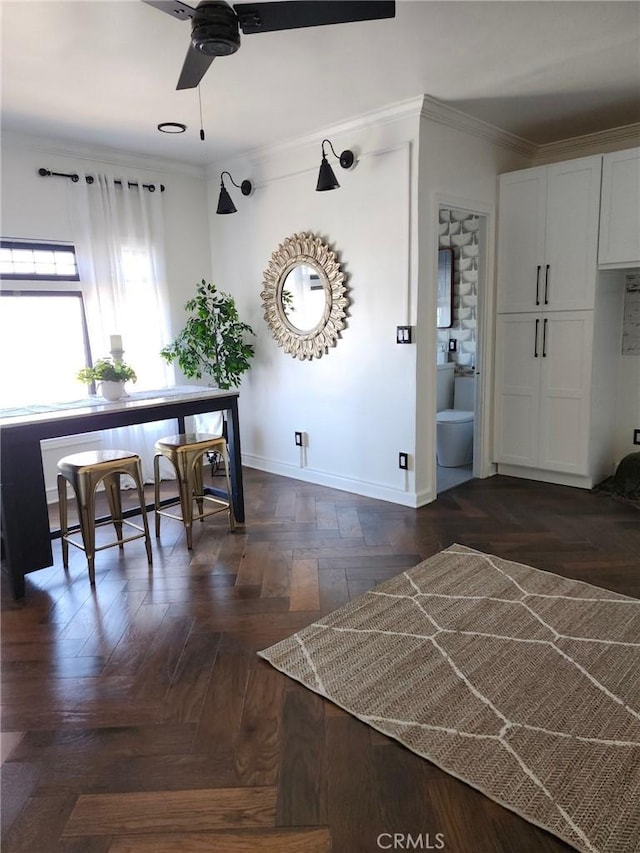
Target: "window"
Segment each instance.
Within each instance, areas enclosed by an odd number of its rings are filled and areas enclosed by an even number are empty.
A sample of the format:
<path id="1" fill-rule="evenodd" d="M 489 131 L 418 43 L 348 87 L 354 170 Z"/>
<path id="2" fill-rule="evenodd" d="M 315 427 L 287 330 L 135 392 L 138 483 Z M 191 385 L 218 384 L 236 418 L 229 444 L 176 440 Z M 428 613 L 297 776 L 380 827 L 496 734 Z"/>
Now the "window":
<path id="1" fill-rule="evenodd" d="M 11 288 L 0 290 L 0 408 L 76 399 L 86 395 L 86 388 L 75 380 L 76 372 L 89 363 L 90 355 L 82 294 L 77 283 L 79 279 L 73 246 L 44 243 L 24 243 L 2 240 L 0 244 L 0 279 L 13 282 Z"/>
<path id="2" fill-rule="evenodd" d="M 32 243 L 3 240 L 0 243 L 0 275 L 1 279 L 18 280 L 40 280 L 79 281 L 74 247 L 62 244 L 40 243 Z"/>

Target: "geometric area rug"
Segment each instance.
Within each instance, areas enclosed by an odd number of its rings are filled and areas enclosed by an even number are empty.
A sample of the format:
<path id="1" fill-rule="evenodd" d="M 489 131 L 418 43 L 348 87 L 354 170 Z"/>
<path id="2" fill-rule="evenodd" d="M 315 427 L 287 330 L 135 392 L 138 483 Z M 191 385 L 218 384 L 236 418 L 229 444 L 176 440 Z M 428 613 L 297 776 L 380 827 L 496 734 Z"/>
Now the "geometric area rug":
<path id="1" fill-rule="evenodd" d="M 259 654 L 276 668 L 529 821 L 549 831 L 581 851 L 592 853 L 635 853 L 640 850 L 640 600 L 454 544 Z"/>

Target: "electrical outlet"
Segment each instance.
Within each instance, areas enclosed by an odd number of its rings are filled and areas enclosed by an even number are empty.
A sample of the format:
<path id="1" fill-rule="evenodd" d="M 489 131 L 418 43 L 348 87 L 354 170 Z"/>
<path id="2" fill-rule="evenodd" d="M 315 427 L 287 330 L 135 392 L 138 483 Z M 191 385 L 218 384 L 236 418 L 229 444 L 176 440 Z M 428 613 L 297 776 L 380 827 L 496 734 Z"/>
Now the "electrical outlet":
<path id="1" fill-rule="evenodd" d="M 404 452 L 399 452 L 399 468 L 402 470 L 408 470 L 408 453 Z"/>
<path id="2" fill-rule="evenodd" d="M 634 429 L 634 436 L 633 441 L 634 445 L 640 445 L 640 429 Z"/>
<path id="3" fill-rule="evenodd" d="M 295 438 L 295 445 L 301 447 L 303 446 L 303 433 L 299 431 L 294 432 Z"/>

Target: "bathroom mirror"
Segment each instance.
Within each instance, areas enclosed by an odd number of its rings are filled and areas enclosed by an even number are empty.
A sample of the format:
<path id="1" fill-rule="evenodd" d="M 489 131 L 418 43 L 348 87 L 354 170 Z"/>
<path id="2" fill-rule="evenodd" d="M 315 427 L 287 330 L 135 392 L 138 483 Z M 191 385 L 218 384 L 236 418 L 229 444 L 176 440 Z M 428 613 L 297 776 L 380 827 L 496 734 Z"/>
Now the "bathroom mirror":
<path id="1" fill-rule="evenodd" d="M 299 233 L 285 239 L 272 255 L 264 274 L 263 289 L 261 293 L 264 316 L 279 346 L 294 357 L 302 360 L 320 357 L 336 344 L 341 331 L 345 327 L 347 302 L 345 278 L 335 254 L 319 237 L 308 233 Z"/>
<path id="2" fill-rule="evenodd" d="M 449 248 L 439 249 L 438 256 L 437 306 L 437 328 L 442 329 L 451 327 L 452 323 L 453 301 L 453 249 Z"/>

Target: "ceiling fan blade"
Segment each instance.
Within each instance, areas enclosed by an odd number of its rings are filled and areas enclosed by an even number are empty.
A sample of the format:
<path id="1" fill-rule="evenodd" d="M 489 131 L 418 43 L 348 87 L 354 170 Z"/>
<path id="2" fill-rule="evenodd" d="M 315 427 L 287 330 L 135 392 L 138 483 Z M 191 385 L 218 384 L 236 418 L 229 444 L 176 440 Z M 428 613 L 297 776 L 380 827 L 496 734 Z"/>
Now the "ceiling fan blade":
<path id="1" fill-rule="evenodd" d="M 196 10 L 180 0 L 141 0 L 146 4 L 158 9 L 180 20 L 185 20 L 193 18 Z"/>
<path id="2" fill-rule="evenodd" d="M 213 61 L 215 57 L 211 55 L 206 55 L 196 50 L 190 43 L 177 86 L 177 90 L 196 88 L 204 75 Z"/>
<path id="3" fill-rule="evenodd" d="M 377 19 L 390 18 L 395 17 L 395 1 L 389 0 L 317 0 L 276 0 L 276 2 L 243 3 L 233 4 L 233 8 L 237 15 L 241 30 L 245 35 L 255 33 Z"/>

